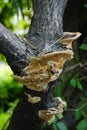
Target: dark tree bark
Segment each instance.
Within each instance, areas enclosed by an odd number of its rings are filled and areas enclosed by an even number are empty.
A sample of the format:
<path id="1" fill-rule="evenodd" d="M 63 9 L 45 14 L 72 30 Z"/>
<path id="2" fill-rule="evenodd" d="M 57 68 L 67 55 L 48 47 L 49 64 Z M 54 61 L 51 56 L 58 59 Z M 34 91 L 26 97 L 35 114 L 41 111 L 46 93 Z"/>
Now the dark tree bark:
<path id="1" fill-rule="evenodd" d="M 29 44 L 19 38 L 15 35 L 10 32 L 1 24 L 0 25 L 0 52 L 5 55 L 6 58 L 8 63 L 12 69 L 15 74 L 20 75 L 24 75 L 23 68 L 28 64 L 28 60 L 30 57 L 31 56 L 37 56 L 39 52 L 46 50 L 46 48 L 53 43 L 62 35 L 63 31 L 63 15 L 67 0 L 42 0 L 33 0 L 33 4 L 34 14 L 29 32 L 28 33 L 25 37 L 36 49 L 35 49 Z M 50 89 L 47 91 L 43 93 L 44 92 L 38 92 L 30 90 L 25 87 L 25 91 L 33 96 L 41 96 L 42 100 L 38 103 L 33 105 L 27 102 L 27 98 L 24 94 L 22 97 L 20 101 L 14 111 L 9 124 L 8 130 L 30 130 L 28 129 L 36 130 L 40 130 L 41 126 L 43 122 L 38 116 L 37 114 L 39 109 L 46 109 L 50 107 L 58 105 L 54 102 L 53 97 L 53 92 L 56 81 L 53 82 L 51 82 L 48 86 Z M 50 50 L 50 51 L 61 50 L 63 50 L 63 48 L 59 45 L 58 44 L 53 47 Z M 44 129 L 48 130 L 52 130 L 51 126 L 49 124 L 49 126 Z M 48 50 L 46 51 L 49 51 L 49 48 Z"/>

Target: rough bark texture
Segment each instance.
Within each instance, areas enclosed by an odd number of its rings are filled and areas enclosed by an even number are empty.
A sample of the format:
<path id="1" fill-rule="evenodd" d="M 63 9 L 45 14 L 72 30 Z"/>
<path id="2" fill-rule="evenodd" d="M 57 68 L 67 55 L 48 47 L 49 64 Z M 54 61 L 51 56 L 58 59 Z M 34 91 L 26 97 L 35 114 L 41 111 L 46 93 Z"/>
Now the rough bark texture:
<path id="1" fill-rule="evenodd" d="M 51 1 L 45 0 L 46 1 L 42 0 L 33 0 L 33 5 L 34 13 L 34 17 L 33 15 L 31 26 L 27 35 L 26 36 L 26 37 L 32 44 L 38 48 L 38 51 L 42 51 L 44 47 L 45 50 L 49 45 L 53 43 L 62 35 L 63 31 L 63 17 L 64 11 L 66 4 L 67 0 L 53 0 L 55 1 L 49 0 Z M 38 46 L 39 44 L 39 48 Z"/>
<path id="2" fill-rule="evenodd" d="M 25 43 L 20 40 L 17 36 L 13 34 L 9 31 L 1 24 L 0 25 L 0 52 L 5 55 L 6 58 L 8 63 L 14 72 L 18 74 L 21 74 L 21 70 L 23 69 L 26 64 L 26 47 Z"/>
<path id="3" fill-rule="evenodd" d="M 27 65 L 29 57 L 37 55 L 39 51 L 46 50 L 46 49 L 49 45 L 53 43 L 62 35 L 63 31 L 62 27 L 63 25 L 63 15 L 67 0 L 33 0 L 33 1 L 34 17 L 33 15 L 31 26 L 29 31 L 26 37 L 28 40 L 36 49 L 32 48 L 30 45 L 23 41 L 15 35 L 10 32 L 1 24 L 0 25 L 0 52 L 5 55 L 6 58 L 8 63 L 16 75 L 17 74 L 24 75 L 22 69 Z M 39 109 L 45 109 L 49 107 L 56 106 L 56 104 L 53 99 L 53 92 L 56 81 L 54 82 L 52 82 L 48 85 L 50 89 L 48 89 L 48 91 L 44 93 L 40 92 L 36 92 L 31 90 L 26 89 L 26 87 L 25 86 L 25 91 L 33 96 L 41 95 L 42 101 L 36 104 L 32 105 L 31 104 L 27 102 L 27 97 L 24 95 L 18 104 L 13 113 L 12 117 L 10 121 L 10 126 L 9 124 L 8 130 L 33 130 L 40 130 L 41 124 L 42 126 L 43 121 L 39 119 L 37 114 Z M 58 50 L 63 49 L 61 46 L 55 45 L 54 48 L 52 46 L 51 50 Z M 52 130 L 51 126 L 49 126 L 44 129 L 48 130 Z"/>

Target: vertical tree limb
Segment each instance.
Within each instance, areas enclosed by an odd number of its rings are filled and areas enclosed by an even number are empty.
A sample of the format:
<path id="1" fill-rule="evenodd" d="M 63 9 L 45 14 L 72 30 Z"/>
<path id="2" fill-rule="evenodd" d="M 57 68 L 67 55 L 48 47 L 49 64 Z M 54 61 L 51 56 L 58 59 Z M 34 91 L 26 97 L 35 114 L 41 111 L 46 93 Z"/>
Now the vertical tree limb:
<path id="1" fill-rule="evenodd" d="M 26 36 L 27 40 L 37 49 L 32 48 L 28 43 L 26 47 L 26 42 L 21 40 L 16 36 L 11 33 L 5 28 L 1 25 L 0 32 L 0 49 L 1 47 L 0 52 L 1 52 L 6 56 L 8 64 L 10 65 L 16 75 L 17 74 L 24 75 L 23 70 L 23 69 L 26 65 L 28 62 L 28 58 L 33 55 L 30 53 L 33 52 L 34 56 L 38 54 L 39 50 L 40 52 L 42 51 L 48 47 L 53 43 L 62 35 L 63 31 L 63 15 L 67 0 L 44 0 L 33 0 L 33 4 L 34 14 L 29 32 L 28 33 Z M 40 110 L 48 108 L 50 106 L 55 106 L 56 104 L 54 103 L 53 96 L 53 92 L 55 84 L 56 81 L 55 81 L 48 84 L 48 88 L 50 88 L 46 93 L 33 91 L 26 88 L 25 89 L 26 92 L 31 94 L 32 96 L 37 95 L 35 96 L 40 96 L 42 99 L 42 101 L 38 102 L 39 103 L 33 105 L 33 104 L 27 102 L 27 98 L 26 95 L 23 95 L 22 99 L 20 101 L 14 111 L 9 125 L 8 130 L 30 130 L 28 129 L 36 130 L 40 130 L 41 126 L 43 122 L 38 116 L 38 110 Z M 60 50 L 62 49 L 63 50 L 62 46 L 61 46 L 57 44 L 53 47 L 51 47 L 50 51 Z M 48 126 L 49 128 L 49 130 L 51 130 L 50 126 Z M 27 51 L 27 56 L 26 54 Z M 46 130 L 48 129 L 47 127 Z"/>

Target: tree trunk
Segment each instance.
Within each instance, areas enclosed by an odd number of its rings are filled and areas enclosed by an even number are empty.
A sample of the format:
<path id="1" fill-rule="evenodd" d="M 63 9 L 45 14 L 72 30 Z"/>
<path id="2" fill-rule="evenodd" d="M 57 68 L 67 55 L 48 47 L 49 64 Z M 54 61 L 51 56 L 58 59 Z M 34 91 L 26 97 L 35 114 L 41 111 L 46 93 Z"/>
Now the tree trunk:
<path id="1" fill-rule="evenodd" d="M 59 51 L 64 49 L 63 47 L 58 44 L 57 45 L 55 44 L 54 46 L 47 50 L 48 47 L 58 39 L 62 35 L 63 31 L 63 15 L 67 0 L 41 0 L 33 0 L 33 4 L 34 16 L 33 16 L 29 32 L 28 33 L 25 37 L 26 37 L 27 41 L 22 40 L 18 37 L 10 32 L 1 24 L 0 25 L 0 52 L 5 55 L 6 58 L 8 63 L 12 69 L 14 73 L 14 74 L 22 76 L 23 75 L 24 75 L 23 69 L 28 63 L 29 58 L 32 56 L 37 56 L 40 52 L 44 51 L 42 52 L 46 53 L 50 51 L 55 51 L 55 50 Z M 53 94 L 54 88 L 56 81 L 54 81 L 50 83 L 49 82 L 48 87 L 49 89 L 45 92 L 38 92 L 28 89 L 25 87 L 24 86 L 24 91 L 27 93 L 31 94 L 33 96 L 39 96 L 41 97 L 41 101 L 35 104 L 34 105 L 28 102 L 27 103 L 27 98 L 25 94 L 22 97 L 20 101 L 14 111 L 9 124 L 8 130 L 30 130 L 28 129 L 36 130 L 40 130 L 43 123 L 43 122 L 38 116 L 38 111 L 41 110 L 48 109 L 48 108 L 53 106 L 54 108 L 57 104 L 57 102 L 55 102 L 53 98 Z M 52 128 L 50 125 L 45 128 L 47 130 L 52 130 Z M 28 40 L 31 44 L 27 44 Z M 31 45 L 32 43 L 33 47 Z"/>

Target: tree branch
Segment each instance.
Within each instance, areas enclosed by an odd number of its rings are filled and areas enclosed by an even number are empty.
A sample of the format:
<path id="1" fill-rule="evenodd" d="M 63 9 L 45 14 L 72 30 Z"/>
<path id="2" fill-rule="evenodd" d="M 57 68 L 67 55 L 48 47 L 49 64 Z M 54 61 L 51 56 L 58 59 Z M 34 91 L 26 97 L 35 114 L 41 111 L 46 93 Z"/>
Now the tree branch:
<path id="1" fill-rule="evenodd" d="M 18 37 L 10 32 L 1 24 L 0 25 L 0 52 L 5 55 L 6 58 L 8 63 L 16 75 L 24 75 L 23 69 L 28 63 L 28 59 L 32 56 L 37 56 L 39 51 L 41 52 L 42 51 L 57 40 L 62 34 L 63 32 L 63 28 L 62 30 L 63 23 L 62 19 L 67 0 L 44 0 L 33 0 L 34 11 L 34 15 L 32 20 L 31 27 L 26 37 L 29 41 L 35 47 L 33 48 L 29 45 L 31 44 L 26 44 L 26 42 L 22 40 Z M 50 107 L 55 107 L 57 106 L 59 102 L 58 100 L 54 100 L 53 95 L 54 88 L 56 81 L 54 81 L 48 84 L 48 88 L 46 92 L 38 92 L 30 90 L 26 88 L 25 87 L 25 92 L 30 94 L 32 96 L 40 96 L 42 100 L 34 105 L 28 102 L 27 103 L 27 98 L 24 94 L 13 113 L 8 129 L 11 130 L 16 130 L 14 129 L 23 130 L 29 130 L 29 128 L 33 130 L 40 130 L 41 125 L 43 122 L 38 116 L 38 111 L 41 110 L 45 110 L 49 108 Z M 58 49 L 59 50 L 63 50 L 62 46 L 57 46 L 60 44 L 58 44 L 53 47 L 51 47 L 50 51 L 54 51 Z M 36 46 L 40 45 L 39 46 L 39 47 Z"/>
<path id="2" fill-rule="evenodd" d="M 27 62 L 26 57 L 26 44 L 21 40 L 14 34 L 9 31 L 0 23 L 0 51 L 6 58 L 8 63 L 14 72 L 18 74 L 21 74 L 22 69 L 26 66 Z M 29 52 L 28 51 L 28 56 L 30 56 Z"/>
<path id="3" fill-rule="evenodd" d="M 48 0 L 33 0 L 33 5 L 34 15 L 32 19 L 31 25 L 28 33 L 26 36 L 26 37 L 33 45 L 37 47 L 39 44 L 39 48 L 37 48 L 41 51 L 42 51 L 44 47 L 45 49 L 50 45 L 56 41 L 63 33 L 63 18 L 64 10 L 66 6 L 67 0 L 53 0 L 55 1 L 51 0 L 50 1 Z"/>

